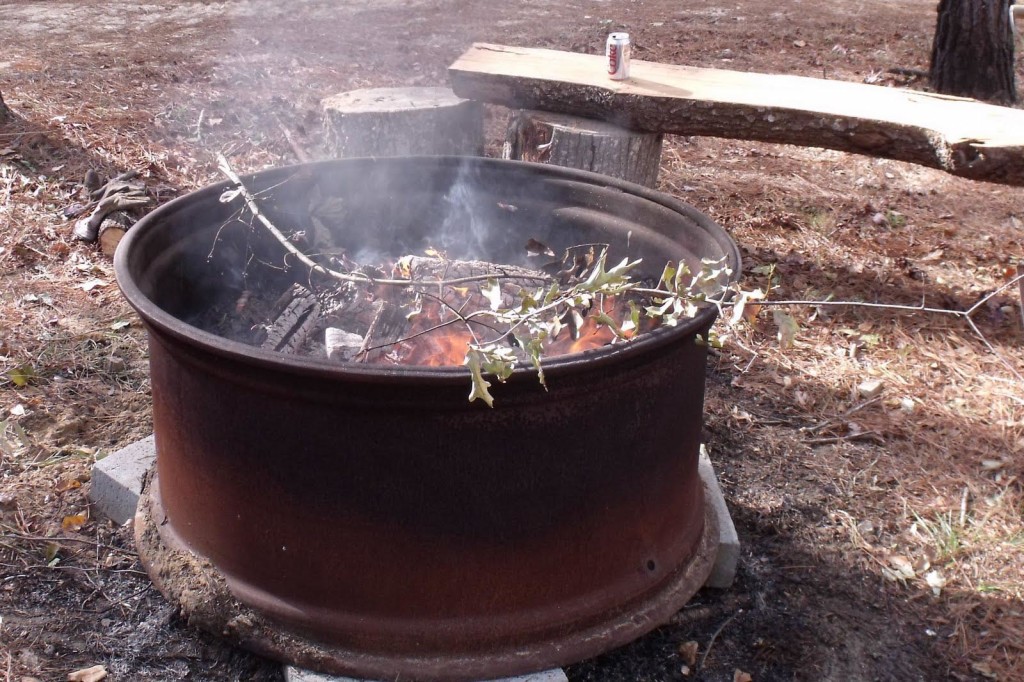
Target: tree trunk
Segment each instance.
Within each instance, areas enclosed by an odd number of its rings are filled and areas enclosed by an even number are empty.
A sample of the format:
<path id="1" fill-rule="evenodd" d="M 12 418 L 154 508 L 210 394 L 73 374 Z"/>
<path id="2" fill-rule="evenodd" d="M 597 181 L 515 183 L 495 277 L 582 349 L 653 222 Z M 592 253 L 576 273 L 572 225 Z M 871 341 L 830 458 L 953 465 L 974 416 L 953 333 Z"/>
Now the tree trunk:
<path id="1" fill-rule="evenodd" d="M 4 123 L 8 120 L 10 113 L 5 104 L 2 96 L 2 92 L 0 92 L 0 123 Z"/>
<path id="2" fill-rule="evenodd" d="M 938 17 L 932 52 L 930 74 L 932 86 L 940 93 L 963 96 L 1000 103 L 1012 103 L 1017 101 L 1014 67 L 1013 31 L 1010 14 L 1011 0 L 941 0 L 938 9 Z"/>

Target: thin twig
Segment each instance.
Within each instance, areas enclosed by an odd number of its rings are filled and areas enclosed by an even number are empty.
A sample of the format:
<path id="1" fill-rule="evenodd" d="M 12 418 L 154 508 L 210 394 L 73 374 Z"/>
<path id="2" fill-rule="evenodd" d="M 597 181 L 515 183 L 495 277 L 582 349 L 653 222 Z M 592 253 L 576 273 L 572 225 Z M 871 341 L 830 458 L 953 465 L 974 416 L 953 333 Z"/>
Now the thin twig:
<path id="1" fill-rule="evenodd" d="M 862 301 L 830 300 L 756 300 L 751 303 L 760 307 L 798 306 L 821 307 L 825 306 L 834 307 L 844 306 L 849 307 L 929 313 L 963 318 L 973 333 L 983 344 L 1018 381 L 1024 382 L 1024 376 L 1000 354 L 976 324 L 971 316 L 996 296 L 1013 287 L 1024 287 L 1024 273 L 1019 271 L 1017 275 L 977 301 L 966 310 L 928 307 L 923 304 L 917 305 L 874 303 Z M 632 292 L 664 297 L 677 295 L 672 292 L 661 289 L 635 287 L 630 289 Z M 721 307 L 729 303 L 725 298 L 705 300 L 707 304 Z"/>
<path id="2" fill-rule="evenodd" d="M 1024 264 L 1018 263 L 1016 267 L 1017 279 L 1019 279 L 1018 286 L 1019 299 L 1018 302 L 1020 314 L 1020 325 L 1023 330 L 1024 328 Z"/>
<path id="3" fill-rule="evenodd" d="M 877 397 L 864 401 L 850 408 L 837 418 L 841 421 L 848 418 L 857 412 L 882 400 L 884 396 L 877 396 Z M 815 426 L 804 429 L 809 432 L 814 433 L 818 432 L 836 423 L 837 419 L 830 419 Z"/>
<path id="4" fill-rule="evenodd" d="M 725 620 L 712 635 L 706 648 L 697 667 L 697 672 L 703 669 L 706 661 L 717 638 L 728 624 L 738 616 L 743 613 L 743 608 L 739 609 Z"/>
<path id="5" fill-rule="evenodd" d="M 280 130 L 291 149 L 300 163 L 308 163 L 312 160 L 310 156 L 295 140 L 290 130 L 285 125 L 279 116 L 274 116 Z"/>
<path id="6" fill-rule="evenodd" d="M 205 113 L 205 109 L 201 109 L 198 118 L 196 126 L 196 132 L 195 139 L 197 142 L 201 141 L 202 133 L 202 129 L 203 121 Z"/>
<path id="7" fill-rule="evenodd" d="M 549 276 L 514 275 L 492 274 L 465 277 L 449 280 L 378 279 L 363 275 L 344 273 L 325 267 L 315 262 L 293 244 L 262 212 L 253 195 L 245 186 L 240 178 L 230 166 L 223 154 L 217 154 L 219 170 L 233 182 L 250 212 L 288 252 L 313 271 L 330 278 L 343 281 L 376 285 L 389 285 L 416 288 L 421 287 L 450 286 L 493 279 L 515 279 L 547 282 L 552 280 Z"/>
<path id="8" fill-rule="evenodd" d="M 805 442 L 812 445 L 821 444 L 826 444 L 863 439 L 872 440 L 876 442 L 884 443 L 884 439 L 875 431 L 865 431 L 861 432 L 831 437 L 825 437 L 809 439 Z"/>
<path id="9" fill-rule="evenodd" d="M 135 552 L 116 547 L 92 540 L 87 539 L 62 536 L 47 537 L 43 536 L 35 536 L 9 531 L 0 537 L 8 539 L 18 539 L 31 542 L 73 542 L 95 546 L 105 549 L 125 554 L 129 556 L 135 556 Z"/>
<path id="10" fill-rule="evenodd" d="M 421 294 L 435 300 L 453 313 L 459 321 L 462 321 L 473 336 L 475 341 L 478 342 L 470 326 L 470 322 L 475 322 L 480 325 L 489 329 L 494 332 L 503 336 L 506 334 L 494 326 L 473 319 L 473 312 L 469 315 L 463 315 L 462 311 L 465 307 L 465 303 L 460 309 L 457 309 L 437 295 L 424 291 Z"/>
<path id="11" fill-rule="evenodd" d="M 148 573 L 134 569 L 111 569 L 103 567 L 84 567 L 59 564 L 51 565 L 30 565 L 24 566 L 22 570 L 45 571 L 77 571 L 88 574 L 101 572 L 119 574 L 130 574 L 148 578 Z"/>

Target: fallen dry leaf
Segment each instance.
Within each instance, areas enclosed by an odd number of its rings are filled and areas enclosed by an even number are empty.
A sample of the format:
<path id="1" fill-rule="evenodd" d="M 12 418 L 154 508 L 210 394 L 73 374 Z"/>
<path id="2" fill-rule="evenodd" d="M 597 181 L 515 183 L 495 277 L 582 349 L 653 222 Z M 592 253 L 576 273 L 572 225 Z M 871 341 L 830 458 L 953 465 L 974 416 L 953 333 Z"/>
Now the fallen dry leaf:
<path id="1" fill-rule="evenodd" d="M 80 488 L 83 483 L 75 478 L 65 480 L 59 481 L 55 487 L 56 492 L 61 493 Z"/>
<path id="2" fill-rule="evenodd" d="M 549 247 L 533 238 L 529 238 L 525 245 L 528 256 L 535 257 L 545 255 L 543 256 L 554 257 L 555 255 L 554 251 Z"/>
<path id="3" fill-rule="evenodd" d="M 679 650 L 680 655 L 685 663 L 689 666 L 695 665 L 699 648 L 698 642 L 690 640 L 680 645 Z"/>
<path id="4" fill-rule="evenodd" d="M 799 325 L 793 317 L 784 311 L 778 310 L 773 310 L 773 319 L 778 328 L 778 338 L 781 349 L 791 348 L 794 344 L 796 336 L 799 331 Z"/>
<path id="5" fill-rule="evenodd" d="M 986 679 L 998 680 L 998 676 L 992 670 L 990 666 L 987 662 L 976 662 L 971 664 L 972 669 Z"/>
<path id="6" fill-rule="evenodd" d="M 94 278 L 86 281 L 81 284 L 79 288 L 80 288 L 84 291 L 88 292 L 98 287 L 103 287 L 108 286 L 109 282 L 101 279 Z"/>
<path id="7" fill-rule="evenodd" d="M 65 516 L 62 521 L 62 528 L 66 531 L 77 531 L 81 529 L 88 520 L 87 514 L 83 513 Z"/>
<path id="8" fill-rule="evenodd" d="M 750 674 L 739 669 L 734 669 L 733 682 L 753 682 L 753 678 Z"/>
<path id="9" fill-rule="evenodd" d="M 911 579 L 915 577 L 916 573 L 912 563 L 908 558 L 902 555 L 893 555 L 888 558 L 889 565 L 896 571 L 898 576 L 905 579 Z"/>
<path id="10" fill-rule="evenodd" d="M 946 586 L 947 581 L 940 571 L 936 570 L 933 570 L 925 575 L 925 581 L 932 589 L 934 596 L 940 596 L 943 588 Z"/>
<path id="11" fill-rule="evenodd" d="M 106 668 L 102 665 L 96 665 L 89 668 L 81 669 L 68 674 L 67 678 L 68 682 L 98 682 L 106 678 L 108 674 Z"/>

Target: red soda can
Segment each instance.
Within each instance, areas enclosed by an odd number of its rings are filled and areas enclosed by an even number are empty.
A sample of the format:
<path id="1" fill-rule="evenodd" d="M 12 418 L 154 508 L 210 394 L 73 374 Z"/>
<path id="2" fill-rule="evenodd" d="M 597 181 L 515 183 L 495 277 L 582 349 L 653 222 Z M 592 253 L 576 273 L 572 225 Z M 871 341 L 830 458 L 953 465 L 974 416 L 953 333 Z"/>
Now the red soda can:
<path id="1" fill-rule="evenodd" d="M 627 80 L 629 76 L 631 50 L 629 34 L 621 31 L 609 34 L 606 44 L 606 54 L 609 77 L 613 80 Z"/>

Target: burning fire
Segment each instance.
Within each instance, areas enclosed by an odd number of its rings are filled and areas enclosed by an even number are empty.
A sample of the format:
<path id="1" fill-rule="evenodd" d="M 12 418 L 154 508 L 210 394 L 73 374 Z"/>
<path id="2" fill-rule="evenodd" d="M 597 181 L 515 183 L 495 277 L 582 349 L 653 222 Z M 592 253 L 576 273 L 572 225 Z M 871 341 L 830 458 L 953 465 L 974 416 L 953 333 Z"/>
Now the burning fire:
<path id="1" fill-rule="evenodd" d="M 399 344 L 396 349 L 401 364 L 436 367 L 453 365 L 458 366 L 463 364 L 463 360 L 469 343 L 473 342 L 473 337 L 465 327 L 451 325 Z"/>
<path id="2" fill-rule="evenodd" d="M 479 323 L 471 323 L 477 336 L 470 332 L 465 324 L 458 320 L 431 330 L 443 316 L 441 305 L 433 301 L 421 310 L 422 322 L 412 327 L 408 338 L 394 345 L 389 351 L 367 360 L 372 364 L 380 363 L 435 367 L 462 365 L 469 345 L 482 339 L 493 338 L 495 331 Z M 597 322 L 594 315 L 587 315 L 575 339 L 567 327 L 557 337 L 548 341 L 544 353 L 549 357 L 581 352 L 606 346 L 613 342 L 616 336 L 612 329 Z M 613 297 L 604 301 L 603 311 L 614 319 L 622 319 L 624 312 Z"/>

